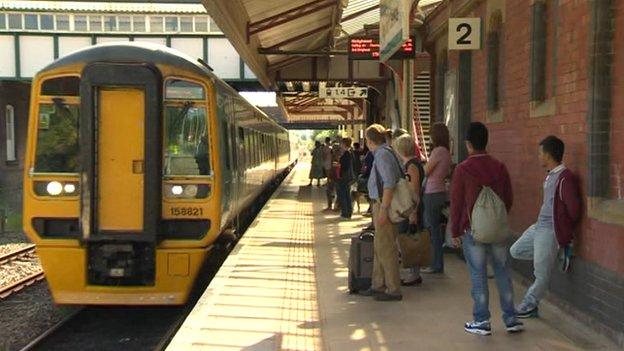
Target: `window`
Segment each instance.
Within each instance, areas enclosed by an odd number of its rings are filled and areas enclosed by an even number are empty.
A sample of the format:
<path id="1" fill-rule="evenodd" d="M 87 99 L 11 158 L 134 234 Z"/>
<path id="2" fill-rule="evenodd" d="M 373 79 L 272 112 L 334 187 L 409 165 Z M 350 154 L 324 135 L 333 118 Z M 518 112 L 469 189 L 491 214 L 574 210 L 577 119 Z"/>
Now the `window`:
<path id="1" fill-rule="evenodd" d="M 208 32 L 208 22 L 206 17 L 196 17 L 194 18 L 195 24 L 195 32 Z"/>
<path id="2" fill-rule="evenodd" d="M 169 106 L 165 107 L 165 140 L 164 175 L 210 175 L 209 149 L 206 116 L 206 109 L 203 107 L 192 107 L 189 103 L 184 106 Z"/>
<path id="3" fill-rule="evenodd" d="M 6 161 L 16 161 L 16 146 L 15 135 L 14 108 L 10 105 L 6 105 L 5 112 L 6 134 Z"/>
<path id="4" fill-rule="evenodd" d="M 228 126 L 226 122 L 225 121 L 221 121 L 222 125 L 222 133 L 220 137 L 222 140 L 222 144 L 223 148 L 225 151 L 225 157 L 224 155 L 226 167 L 227 170 L 231 170 L 230 157 L 230 146 L 229 142 L 227 138 L 228 134 Z"/>
<path id="5" fill-rule="evenodd" d="M 64 104 L 60 98 L 53 104 L 40 104 L 39 109 L 37 139 L 34 168 L 35 172 L 54 173 L 75 173 L 79 171 L 80 163 L 79 153 L 78 132 L 79 106 Z"/>
<path id="6" fill-rule="evenodd" d="M 131 30 L 131 17 L 129 16 L 119 16 L 118 19 L 118 30 L 121 31 L 126 32 L 130 32 Z"/>
<path id="7" fill-rule="evenodd" d="M 544 101 L 546 96 L 546 28 L 547 24 L 546 17 L 546 6 L 545 2 L 537 1 L 532 6 L 532 24 L 531 39 L 530 84 L 530 93 L 531 101 Z"/>
<path id="8" fill-rule="evenodd" d="M 54 29 L 54 25 L 53 16 L 48 14 L 43 14 L 41 15 L 40 16 L 40 28 L 43 30 L 52 30 Z"/>
<path id="9" fill-rule="evenodd" d="M 73 77 L 63 77 L 48 79 L 43 82 L 40 95 L 49 96 L 79 96 L 80 77 Z"/>
<path id="10" fill-rule="evenodd" d="M 178 30 L 178 17 L 166 17 L 165 20 L 165 30 L 168 32 L 177 32 Z"/>
<path id="11" fill-rule="evenodd" d="M 201 100 L 205 98 L 204 90 L 202 86 L 198 84 L 181 80 L 172 79 L 167 81 L 165 91 L 165 99 Z"/>
<path id="12" fill-rule="evenodd" d="M 104 16 L 104 31 L 117 31 L 117 20 L 115 16 Z"/>
<path id="13" fill-rule="evenodd" d="M 74 15 L 74 30 L 77 31 L 87 31 L 87 16 L 85 15 Z"/>
<path id="14" fill-rule="evenodd" d="M 0 13 L 0 29 L 5 29 L 6 27 L 6 15 L 4 13 Z"/>
<path id="15" fill-rule="evenodd" d="M 183 32 L 192 32 L 193 30 L 193 28 L 192 17 L 181 17 L 180 20 L 180 31 Z"/>
<path id="16" fill-rule="evenodd" d="M 101 32 L 102 30 L 102 17 L 97 15 L 90 15 L 89 18 L 89 31 L 94 32 Z"/>
<path id="17" fill-rule="evenodd" d="M 34 14 L 28 14 L 24 15 L 24 21 L 25 29 L 34 30 L 35 30 L 39 29 L 38 20 L 38 16 Z"/>
<path id="18" fill-rule="evenodd" d="M 132 17 L 133 21 L 133 31 L 138 32 L 145 32 L 146 28 L 145 23 L 145 17 L 143 16 L 134 16 Z"/>
<path id="19" fill-rule="evenodd" d="M 150 17 L 150 32 L 163 32 L 163 17 L 161 16 L 152 16 L 154 17 Z"/>
<path id="20" fill-rule="evenodd" d="M 10 14 L 8 15 L 9 29 L 22 29 L 22 15 L 18 14 Z"/>
<path id="21" fill-rule="evenodd" d="M 56 15 L 56 30 L 68 31 L 70 29 L 69 24 L 69 16 L 67 15 Z"/>
<path id="22" fill-rule="evenodd" d="M 210 19 L 210 32 L 221 32 L 220 28 L 217 25 L 215 21 L 211 18 Z"/>

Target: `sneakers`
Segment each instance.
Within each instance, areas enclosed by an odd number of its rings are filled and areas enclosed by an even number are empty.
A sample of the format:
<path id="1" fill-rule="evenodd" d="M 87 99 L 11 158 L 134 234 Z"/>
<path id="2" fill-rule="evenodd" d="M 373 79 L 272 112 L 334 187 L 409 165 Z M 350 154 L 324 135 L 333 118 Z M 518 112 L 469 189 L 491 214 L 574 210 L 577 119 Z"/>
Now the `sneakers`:
<path id="1" fill-rule="evenodd" d="M 402 299 L 402 295 L 400 294 L 396 295 L 392 294 L 388 294 L 384 292 L 383 293 L 377 294 L 373 296 L 374 300 L 379 301 L 401 301 Z"/>
<path id="2" fill-rule="evenodd" d="M 407 281 L 401 280 L 401 285 L 404 286 L 411 286 L 418 285 L 422 284 L 423 280 L 422 277 L 419 277 L 413 280 L 409 281 Z"/>
<path id="3" fill-rule="evenodd" d="M 482 336 L 486 336 L 491 335 L 491 325 L 489 319 L 488 321 L 478 322 L 473 321 L 465 323 L 464 330 L 469 333 Z"/>
<path id="4" fill-rule="evenodd" d="M 533 307 L 534 308 L 529 308 L 525 306 L 519 306 L 516 310 L 516 317 L 522 319 L 535 318 L 539 317 L 539 311 L 537 306 Z"/>
<path id="5" fill-rule="evenodd" d="M 506 326 L 506 331 L 510 333 L 516 333 L 524 331 L 524 325 L 522 322 L 516 321 L 511 324 Z"/>

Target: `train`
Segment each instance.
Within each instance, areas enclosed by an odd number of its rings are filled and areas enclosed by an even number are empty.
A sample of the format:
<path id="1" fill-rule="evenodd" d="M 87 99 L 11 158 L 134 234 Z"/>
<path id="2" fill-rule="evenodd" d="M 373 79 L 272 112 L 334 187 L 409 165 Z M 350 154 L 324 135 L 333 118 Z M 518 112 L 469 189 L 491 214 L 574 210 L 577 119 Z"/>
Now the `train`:
<path id="1" fill-rule="evenodd" d="M 59 304 L 104 305 L 180 305 L 185 303 L 204 263 L 221 238 L 232 235 L 265 191 L 285 176 L 296 161 L 290 156 L 289 132 L 243 98 L 231 87 L 215 75 L 207 64 L 165 46 L 147 43 L 128 42 L 100 44 L 71 53 L 44 67 L 32 80 L 28 134 L 24 168 L 23 227 L 25 233 L 34 243 L 54 301 Z"/>

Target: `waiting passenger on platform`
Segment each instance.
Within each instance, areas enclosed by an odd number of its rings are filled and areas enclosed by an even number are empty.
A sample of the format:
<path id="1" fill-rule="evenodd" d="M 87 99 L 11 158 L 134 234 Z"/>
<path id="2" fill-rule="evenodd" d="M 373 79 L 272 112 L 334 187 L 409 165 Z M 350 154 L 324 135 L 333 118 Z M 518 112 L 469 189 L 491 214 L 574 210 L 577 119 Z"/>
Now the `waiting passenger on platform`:
<path id="1" fill-rule="evenodd" d="M 361 174 L 362 168 L 363 157 L 365 154 L 365 152 L 361 147 L 360 143 L 355 142 L 357 143 L 353 143 L 353 151 L 352 149 L 354 159 L 354 163 L 353 165 L 356 177 Z"/>
<path id="2" fill-rule="evenodd" d="M 424 227 L 423 222 L 423 204 L 420 198 L 422 183 L 424 176 L 424 170 L 421 158 L 416 151 L 416 143 L 413 137 L 408 134 L 404 134 L 394 140 L 393 147 L 396 152 L 402 160 L 405 174 L 409 175 L 409 183 L 417 197 L 417 210 L 411 213 L 409 218 L 399 224 L 398 229 L 399 234 L 413 233 L 417 232 Z M 422 283 L 419 266 L 414 266 L 409 268 L 402 275 L 401 284 L 405 286 L 417 285 Z M 402 255 L 406 254 L 404 250 L 401 250 Z"/>
<path id="3" fill-rule="evenodd" d="M 426 182 L 423 196 L 425 225 L 429 228 L 431 234 L 432 256 L 431 266 L 423 269 L 422 273 L 444 273 L 443 253 L 444 234 L 441 229 L 441 223 L 442 211 L 446 205 L 447 197 L 445 183 L 445 179 L 449 176 L 451 163 L 451 157 L 449 149 L 449 131 L 445 124 L 441 123 L 437 123 L 432 126 L 431 135 L 433 148 L 429 159 L 425 167 Z"/>
<path id="4" fill-rule="evenodd" d="M 571 243 L 580 215 L 581 200 L 579 192 L 578 182 L 575 176 L 562 162 L 565 147 L 563 141 L 554 136 L 549 136 L 539 143 L 539 159 L 541 164 L 548 172 L 543 185 L 543 202 L 536 223 L 530 226 L 513 245 L 510 250 L 512 257 L 521 260 L 533 260 L 535 281 L 528 290 L 521 303 L 517 306 L 516 311 L 519 318 L 529 318 L 538 316 L 538 303 L 544 296 L 548 287 L 550 275 L 560 247 L 566 247 Z"/>
<path id="5" fill-rule="evenodd" d="M 508 250 L 509 245 L 504 240 L 500 243 L 482 243 L 475 240 L 472 233 L 471 224 L 476 220 L 472 216 L 474 205 L 485 187 L 490 187 L 503 203 L 507 212 L 511 209 L 513 198 L 510 179 L 506 166 L 486 153 L 488 134 L 487 128 L 482 123 L 472 122 L 467 130 L 465 143 L 468 150 L 469 158 L 457 166 L 452 177 L 451 194 L 451 217 L 452 233 L 456 247 L 463 244 L 463 251 L 471 277 L 472 285 L 471 294 L 474 302 L 473 313 L 474 320 L 466 323 L 464 327 L 465 331 L 478 335 L 491 335 L 487 266 L 488 260 L 492 263 L 499 293 L 503 319 L 507 332 L 519 332 L 524 329 L 523 324 L 517 320 L 513 297 L 513 286 L 509 269 Z M 500 237 L 504 237 L 508 233 L 501 233 Z"/>
<path id="6" fill-rule="evenodd" d="M 322 212 L 331 212 L 332 210 L 334 199 L 334 180 L 335 176 L 332 170 L 332 166 L 333 160 L 332 156 L 331 139 L 327 137 L 323 146 L 323 164 L 324 172 L 327 178 L 326 188 L 327 206 Z"/>
<path id="7" fill-rule="evenodd" d="M 362 180 L 366 182 L 366 190 L 367 198 L 369 202 L 369 207 L 366 213 L 362 216 L 367 217 L 372 217 L 372 213 L 373 203 L 368 193 L 368 182 L 372 168 L 374 160 L 373 152 L 366 147 L 367 152 L 364 157 L 363 162 L 362 169 L 360 177 Z M 364 229 L 370 230 L 374 229 L 374 222 L 371 220 L 371 224 Z"/>
<path id="8" fill-rule="evenodd" d="M 373 201 L 373 219 L 375 227 L 374 246 L 374 254 L 372 278 L 372 285 L 370 289 L 361 293 L 364 295 L 373 296 L 376 301 L 397 301 L 402 300 L 400 288 L 400 277 L 398 257 L 398 249 L 396 243 L 398 229 L 396 225 L 390 222 L 388 213 L 396 185 L 402 174 L 392 149 L 385 142 L 384 129 L 381 125 L 373 124 L 366 129 L 367 145 L 374 155 L 374 160 L 368 183 L 368 189 L 369 195 Z"/>
<path id="9" fill-rule="evenodd" d="M 320 186 L 320 180 L 326 177 L 323 166 L 323 151 L 321 143 L 319 141 L 315 141 L 315 147 L 311 153 L 312 157 L 310 173 L 309 176 L 310 182 L 307 186 L 312 186 L 313 180 L 316 179 L 317 181 L 317 186 L 321 187 Z"/>
<path id="10" fill-rule="evenodd" d="M 355 180 L 354 163 L 354 156 L 351 147 L 352 140 L 349 136 L 342 139 L 342 152 L 339 161 L 339 176 L 336 182 L 336 187 L 339 205 L 341 212 L 341 217 L 344 219 L 350 219 L 353 212 L 353 207 L 351 193 L 351 186 Z"/>

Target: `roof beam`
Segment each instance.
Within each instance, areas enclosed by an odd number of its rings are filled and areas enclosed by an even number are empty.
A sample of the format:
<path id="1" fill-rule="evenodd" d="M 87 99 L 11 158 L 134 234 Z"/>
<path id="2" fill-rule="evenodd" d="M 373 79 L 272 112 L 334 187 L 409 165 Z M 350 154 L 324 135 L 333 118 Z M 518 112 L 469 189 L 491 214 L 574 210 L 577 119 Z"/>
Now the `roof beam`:
<path id="1" fill-rule="evenodd" d="M 332 51 L 326 50 L 317 51 L 303 50 L 269 50 L 261 48 L 258 49 L 258 53 L 264 55 L 285 55 L 289 56 L 312 57 L 323 57 L 332 55 L 336 56 L 341 55 L 348 55 L 348 51 L 344 50 L 330 50 Z"/>
<path id="2" fill-rule="evenodd" d="M 282 46 L 293 43 L 317 33 L 330 29 L 332 26 L 331 24 L 327 24 L 316 28 L 309 31 L 296 36 L 288 38 L 269 47 L 265 48 L 261 48 L 260 50 L 272 50 L 277 49 Z"/>
<path id="3" fill-rule="evenodd" d="M 316 0 L 298 7 L 288 10 L 256 22 L 247 22 L 247 41 L 253 35 L 286 23 L 299 19 L 304 16 L 320 11 L 332 6 L 336 6 L 337 4 L 335 0 Z"/>
<path id="4" fill-rule="evenodd" d="M 341 22 L 345 22 L 356 18 L 362 15 L 377 9 L 379 8 L 379 5 L 375 5 L 370 7 L 359 11 L 352 14 L 346 16 L 341 19 Z"/>

